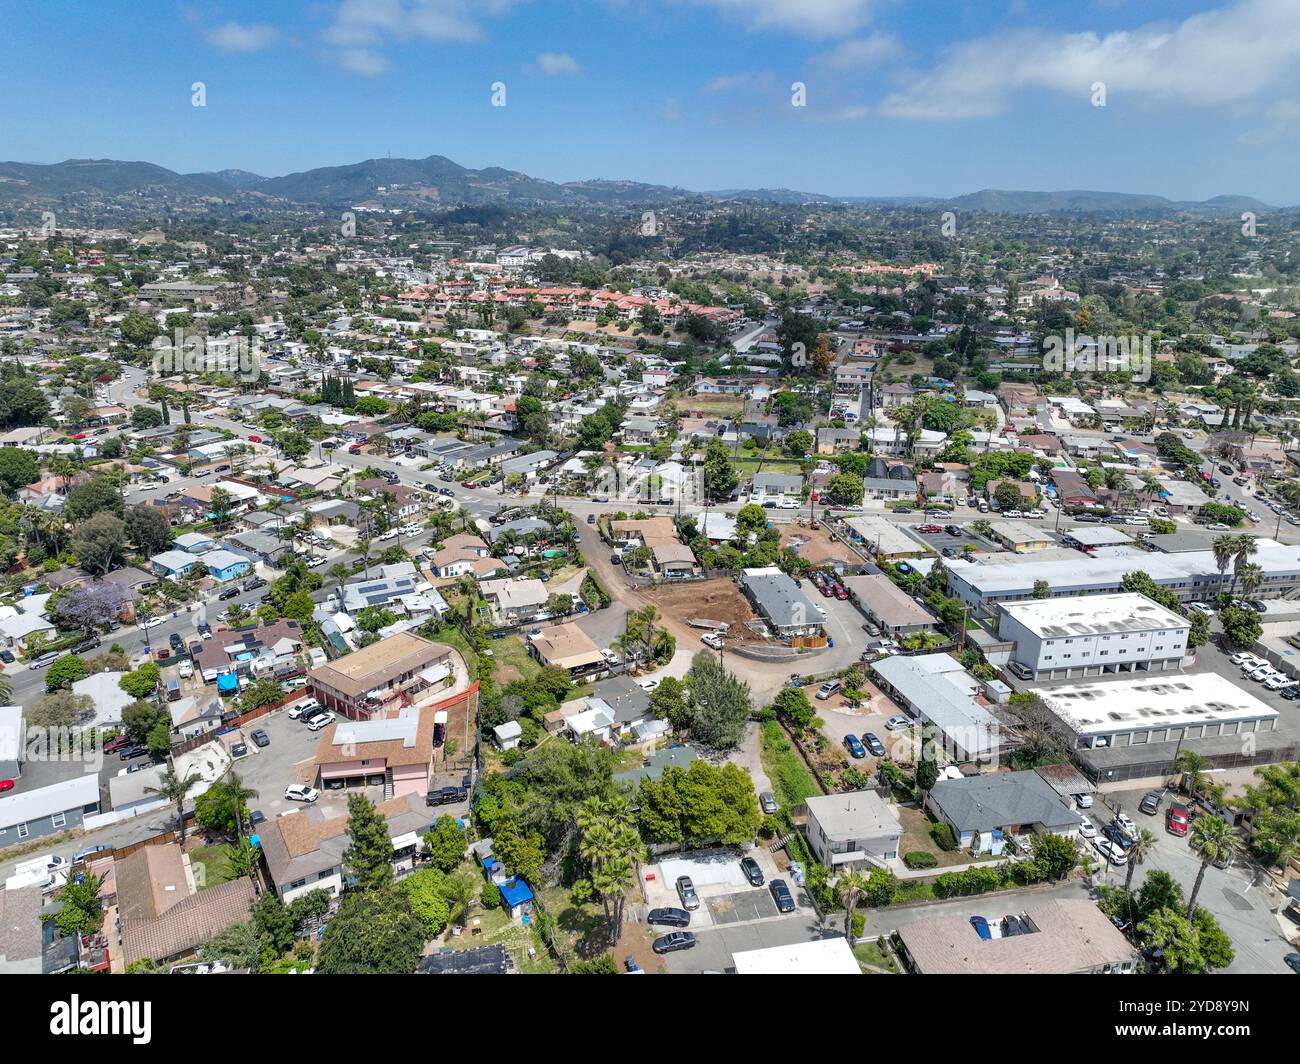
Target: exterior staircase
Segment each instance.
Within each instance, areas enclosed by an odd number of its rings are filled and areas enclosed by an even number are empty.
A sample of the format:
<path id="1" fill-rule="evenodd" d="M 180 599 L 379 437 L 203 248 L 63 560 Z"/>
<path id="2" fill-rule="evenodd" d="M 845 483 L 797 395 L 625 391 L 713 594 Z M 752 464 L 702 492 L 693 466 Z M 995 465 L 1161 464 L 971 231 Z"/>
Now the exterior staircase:
<path id="1" fill-rule="evenodd" d="M 394 782 L 393 773 L 391 768 L 386 768 L 385 772 L 384 789 L 384 801 L 394 798 Z"/>

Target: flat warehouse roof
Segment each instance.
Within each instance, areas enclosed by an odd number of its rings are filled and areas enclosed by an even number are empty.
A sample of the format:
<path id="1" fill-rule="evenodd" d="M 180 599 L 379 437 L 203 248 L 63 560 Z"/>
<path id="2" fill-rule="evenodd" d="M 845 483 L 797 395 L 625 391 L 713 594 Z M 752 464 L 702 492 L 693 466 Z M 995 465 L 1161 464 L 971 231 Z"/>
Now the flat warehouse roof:
<path id="1" fill-rule="evenodd" d="M 1052 713 L 1079 735 L 1096 735 L 1149 728 L 1273 719 L 1279 713 L 1251 694 L 1215 672 L 1175 677 L 1101 681 L 1034 689 Z"/>
<path id="2" fill-rule="evenodd" d="M 1002 604 L 1003 612 L 1040 637 L 1049 639 L 1118 633 L 1190 628 L 1190 621 L 1139 593 L 1126 593 L 1110 595 L 1083 595 Z"/>

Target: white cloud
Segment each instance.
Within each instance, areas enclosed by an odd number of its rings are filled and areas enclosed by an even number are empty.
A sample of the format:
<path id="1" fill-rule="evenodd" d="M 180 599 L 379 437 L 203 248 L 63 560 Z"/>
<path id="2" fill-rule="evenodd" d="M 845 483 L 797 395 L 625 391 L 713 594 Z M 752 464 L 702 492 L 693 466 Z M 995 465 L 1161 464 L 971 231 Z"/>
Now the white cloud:
<path id="1" fill-rule="evenodd" d="M 343 48 L 336 53 L 336 58 L 340 67 L 349 72 L 366 77 L 374 77 L 386 73 L 391 67 L 391 63 L 383 54 L 367 48 Z"/>
<path id="2" fill-rule="evenodd" d="M 568 53 L 555 53 L 547 52 L 540 54 L 537 58 L 537 65 L 541 72 L 548 76 L 571 76 L 581 73 L 578 62 Z"/>
<path id="3" fill-rule="evenodd" d="M 898 118 L 955 119 L 992 116 L 1005 112 L 1018 96 L 1041 90 L 1070 94 L 1086 105 L 1094 82 L 1104 82 L 1111 106 L 1125 97 L 1211 107 L 1252 98 L 1291 75 L 1300 54 L 1300 25 L 1293 0 L 1241 0 L 1232 6 L 1197 14 L 1177 24 L 1152 23 L 1102 36 L 1090 32 L 1065 34 L 1034 30 L 1007 32 L 967 41 L 950 48 L 932 70 L 913 77 L 902 90 L 886 98 L 879 111 Z"/>
<path id="4" fill-rule="evenodd" d="M 391 65 L 380 49 L 388 45 L 404 43 L 412 40 L 472 43 L 483 39 L 482 19 L 499 15 L 512 6 L 514 0 L 342 0 L 333 21 L 321 34 L 325 43 L 339 49 L 334 55 L 345 70 L 368 75 L 382 73 Z"/>
<path id="5" fill-rule="evenodd" d="M 897 59 L 906 54 L 906 50 L 895 34 L 878 32 L 865 37 L 847 40 L 828 51 L 814 57 L 814 62 L 836 70 L 857 71 Z"/>
<path id="6" fill-rule="evenodd" d="M 706 93 L 726 93 L 740 91 L 763 92 L 772 86 L 772 75 L 764 70 L 757 72 L 742 72 L 714 77 L 703 86 Z"/>
<path id="7" fill-rule="evenodd" d="M 208 31 L 205 36 L 209 44 L 224 51 L 239 53 L 249 53 L 264 50 L 276 42 L 278 34 L 274 27 L 266 24 L 242 24 L 232 21 Z"/>
<path id="8" fill-rule="evenodd" d="M 854 33 L 869 22 L 878 0 L 690 0 L 690 2 L 714 9 L 746 23 L 754 30 L 779 30 L 814 39 L 819 39 Z"/>

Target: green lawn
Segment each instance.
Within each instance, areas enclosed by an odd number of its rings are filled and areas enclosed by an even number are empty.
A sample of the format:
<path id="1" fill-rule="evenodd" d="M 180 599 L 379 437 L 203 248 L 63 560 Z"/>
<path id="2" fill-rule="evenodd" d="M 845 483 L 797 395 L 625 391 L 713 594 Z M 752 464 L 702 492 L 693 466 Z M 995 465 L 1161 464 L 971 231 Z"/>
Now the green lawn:
<path id="1" fill-rule="evenodd" d="M 236 878 L 231 866 L 231 859 L 234 849 L 233 844 L 215 844 L 191 851 L 189 855 L 197 887 L 201 890 L 218 886 Z"/>
<path id="2" fill-rule="evenodd" d="M 772 783 L 778 805 L 788 809 L 821 792 L 804 762 L 776 722 L 769 721 L 762 723 L 760 757 L 765 772 Z"/>
<path id="3" fill-rule="evenodd" d="M 511 669 L 523 680 L 529 680 L 541 672 L 541 666 L 528 652 L 522 640 L 516 635 L 508 635 L 500 639 L 493 640 L 490 647 L 497 667 L 496 676 L 501 679 L 502 670 Z"/>
<path id="4" fill-rule="evenodd" d="M 882 968 L 897 973 L 898 967 L 891 954 L 882 949 L 878 941 L 874 942 L 861 942 L 852 948 L 855 956 L 861 963 L 872 966 L 864 970 L 871 974 L 880 974 L 871 970 Z"/>

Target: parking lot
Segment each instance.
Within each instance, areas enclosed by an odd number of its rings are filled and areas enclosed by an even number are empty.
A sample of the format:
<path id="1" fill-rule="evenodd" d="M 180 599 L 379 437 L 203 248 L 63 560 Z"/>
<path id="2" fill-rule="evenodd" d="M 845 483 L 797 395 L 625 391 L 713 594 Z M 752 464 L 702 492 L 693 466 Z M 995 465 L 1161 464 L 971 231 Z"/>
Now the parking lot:
<path id="1" fill-rule="evenodd" d="M 963 528 L 962 534 L 957 536 L 951 535 L 944 531 L 933 533 L 925 533 L 918 531 L 917 525 L 932 523 L 927 521 L 919 521 L 906 526 L 907 533 L 923 543 L 937 554 L 941 554 L 946 547 L 956 551 L 956 556 L 960 556 L 965 546 L 969 545 L 975 550 L 982 552 L 1001 552 L 1002 548 L 996 543 L 981 537 L 967 528 Z M 940 519 L 936 518 L 932 524 L 946 526 L 953 522 L 949 519 Z"/>

